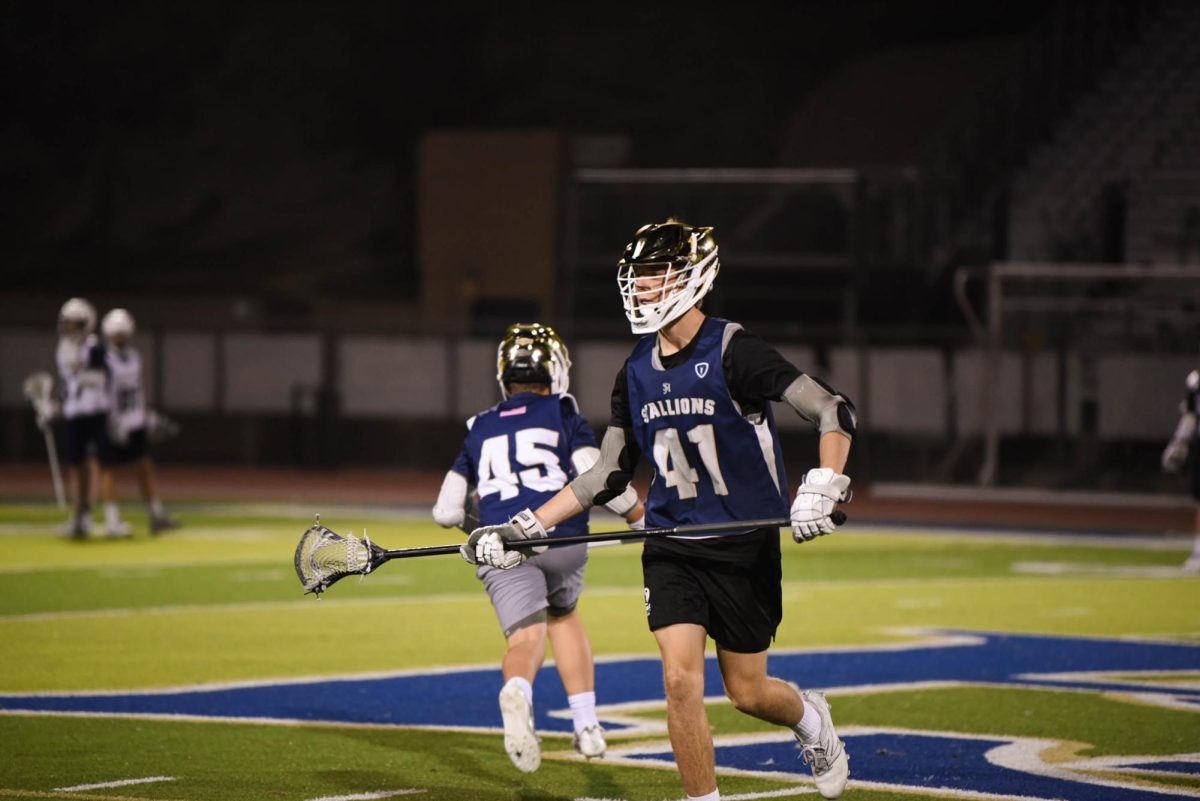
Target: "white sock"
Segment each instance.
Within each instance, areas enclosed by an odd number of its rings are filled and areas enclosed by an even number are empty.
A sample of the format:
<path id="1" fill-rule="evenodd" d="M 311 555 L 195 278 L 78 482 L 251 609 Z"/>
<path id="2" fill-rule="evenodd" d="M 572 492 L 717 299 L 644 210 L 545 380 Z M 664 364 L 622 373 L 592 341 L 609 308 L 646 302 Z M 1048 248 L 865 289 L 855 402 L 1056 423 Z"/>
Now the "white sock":
<path id="1" fill-rule="evenodd" d="M 598 725 L 598 721 L 595 710 L 595 691 L 590 691 L 567 696 L 569 705 L 573 715 L 574 723 L 574 730 L 578 733 L 589 726 Z"/>
<path id="2" fill-rule="evenodd" d="M 160 518 L 164 517 L 164 511 L 160 500 L 156 497 L 150 499 L 149 504 L 149 510 L 153 518 Z"/>
<path id="3" fill-rule="evenodd" d="M 533 688 L 529 681 L 522 677 L 517 676 L 511 679 L 506 683 L 510 684 L 514 684 L 520 688 L 527 701 L 532 705 L 533 701 Z"/>
<path id="4" fill-rule="evenodd" d="M 811 743 L 817 739 L 821 729 L 821 719 L 815 708 L 806 702 L 804 714 L 802 718 L 793 728 L 802 741 Z"/>
<path id="5" fill-rule="evenodd" d="M 720 796 L 719 789 L 715 789 L 710 793 L 700 796 L 687 796 L 688 801 L 720 801 Z"/>
<path id="6" fill-rule="evenodd" d="M 119 508 L 116 503 L 105 503 L 105 514 L 106 526 L 110 529 L 115 529 L 119 527 L 120 523 L 120 517 Z"/>

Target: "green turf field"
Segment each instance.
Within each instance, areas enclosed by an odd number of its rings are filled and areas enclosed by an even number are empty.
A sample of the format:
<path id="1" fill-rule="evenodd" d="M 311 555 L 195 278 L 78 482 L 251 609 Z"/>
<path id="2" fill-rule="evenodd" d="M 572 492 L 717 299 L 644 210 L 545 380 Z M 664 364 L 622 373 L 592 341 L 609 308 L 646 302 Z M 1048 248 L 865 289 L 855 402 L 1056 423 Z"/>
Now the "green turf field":
<path id="1" fill-rule="evenodd" d="M 46 505 L 0 505 L 0 629 L 6 657 L 0 661 L 0 695 L 141 690 L 497 664 L 504 644 L 486 598 L 469 567 L 453 556 L 394 562 L 367 578 L 342 580 L 320 601 L 303 596 L 291 565 L 292 549 L 310 520 L 300 510 L 210 504 L 182 508 L 183 529 L 159 538 L 71 543 L 54 534 L 62 514 Z M 589 764 L 576 759 L 565 736 L 546 735 L 543 767 L 530 777 L 514 771 L 503 751 L 496 707 L 479 708 L 475 732 L 380 725 L 301 725 L 285 722 L 18 712 L 0 699 L 0 783 L 0 798 L 215 799 L 368 799 L 411 795 L 442 799 L 669 799 L 683 796 L 670 769 L 638 764 L 637 751 L 662 750 L 664 705 L 651 700 L 627 712 L 646 723 L 629 736 L 611 732 L 610 758 Z M 784 542 L 785 616 L 777 644 L 780 651 L 877 648 L 881 667 L 892 647 L 930 638 L 929 630 L 1056 635 L 1023 647 L 1058 649 L 1057 635 L 1200 644 L 1200 579 L 1178 573 L 1186 542 L 1146 548 L 1142 542 L 858 529 L 851 527 L 805 546 Z M 801 679 L 808 686 L 830 687 L 837 726 L 862 734 L 908 732 L 1040 742 L 1041 760 L 1075 767 L 1114 785 L 1138 784 L 1200 795 L 1200 700 L 1171 701 L 1171 692 L 1200 695 L 1200 662 L 1166 669 L 1152 660 L 1106 678 L 1166 688 L 1160 693 L 1000 686 L 996 683 L 914 682 L 846 689 L 834 657 L 826 673 Z M 598 657 L 655 654 L 643 615 L 638 546 L 594 548 L 581 610 Z M 923 790 L 914 755 L 883 764 L 883 746 L 859 753 L 851 746 L 851 785 L 845 797 L 866 799 L 970 797 L 960 790 Z M 454 542 L 461 535 L 380 512 L 325 510 L 322 522 L 338 531 L 366 531 L 389 548 Z M 812 783 L 779 775 L 799 769 L 778 762 L 769 770 L 728 769 L 720 780 L 725 797 L 769 798 L 812 793 Z M 779 731 L 736 713 L 710 685 L 710 715 L 718 745 Z M 1108 768 L 1104 761 L 1133 756 L 1186 765 L 1184 770 Z M 883 776 L 894 762 L 900 780 L 856 782 L 861 770 Z M 145 783 L 89 787 L 141 778 Z"/>

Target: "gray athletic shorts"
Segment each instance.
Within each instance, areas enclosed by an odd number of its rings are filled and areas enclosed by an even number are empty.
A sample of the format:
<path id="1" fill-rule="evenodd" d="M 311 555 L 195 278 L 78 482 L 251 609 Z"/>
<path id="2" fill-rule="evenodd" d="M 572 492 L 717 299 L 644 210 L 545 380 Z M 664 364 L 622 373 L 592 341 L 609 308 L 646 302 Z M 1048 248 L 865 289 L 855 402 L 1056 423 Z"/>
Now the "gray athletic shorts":
<path id="1" fill-rule="evenodd" d="M 571 613 L 575 608 L 583 588 L 583 581 L 587 558 L 587 545 L 582 544 L 549 549 L 514 568 L 503 570 L 481 565 L 477 570 L 477 576 L 485 586 L 504 634 L 507 638 L 522 627 L 546 620 L 546 616 L 561 617 Z"/>

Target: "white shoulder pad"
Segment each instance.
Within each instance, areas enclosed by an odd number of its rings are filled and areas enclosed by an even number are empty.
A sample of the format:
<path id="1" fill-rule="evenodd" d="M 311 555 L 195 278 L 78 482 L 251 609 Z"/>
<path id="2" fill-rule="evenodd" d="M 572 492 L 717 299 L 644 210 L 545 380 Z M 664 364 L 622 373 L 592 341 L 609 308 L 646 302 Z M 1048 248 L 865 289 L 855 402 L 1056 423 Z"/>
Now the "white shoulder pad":
<path id="1" fill-rule="evenodd" d="M 564 392 L 559 395 L 560 399 L 569 403 L 570 407 L 576 415 L 581 413 L 576 399 L 570 393 Z"/>

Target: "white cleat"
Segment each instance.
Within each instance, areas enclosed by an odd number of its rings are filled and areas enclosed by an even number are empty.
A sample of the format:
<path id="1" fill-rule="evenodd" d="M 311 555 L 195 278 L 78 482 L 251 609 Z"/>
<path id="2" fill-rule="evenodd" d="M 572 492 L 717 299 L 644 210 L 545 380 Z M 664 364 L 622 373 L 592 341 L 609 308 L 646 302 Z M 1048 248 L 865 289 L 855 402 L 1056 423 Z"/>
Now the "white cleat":
<path id="1" fill-rule="evenodd" d="M 830 706 L 822 693 L 815 691 L 807 691 L 802 694 L 806 704 L 811 705 L 821 719 L 821 728 L 815 742 L 806 742 L 797 737 L 803 760 L 811 767 L 818 791 L 825 799 L 836 799 L 841 795 L 847 785 L 849 773 L 848 758 L 844 743 L 838 736 L 834 728 L 829 710 Z"/>
<path id="2" fill-rule="evenodd" d="M 573 745 L 578 752 L 588 760 L 603 757 L 606 751 L 606 742 L 603 728 L 598 724 L 592 724 L 575 733 L 573 739 Z"/>
<path id="3" fill-rule="evenodd" d="M 106 536 L 111 539 L 120 539 L 127 538 L 132 536 L 132 527 L 127 521 L 119 521 L 114 525 L 110 525 L 106 527 Z"/>
<path id="4" fill-rule="evenodd" d="M 503 721 L 505 750 L 513 763 L 521 772 L 532 773 L 539 768 L 541 761 L 540 744 L 533 725 L 532 706 L 518 686 L 510 682 L 503 687 L 499 695 L 499 700 Z"/>
<path id="5" fill-rule="evenodd" d="M 1192 556 L 1186 560 L 1181 569 L 1184 573 L 1196 575 L 1200 575 L 1200 556 Z"/>

